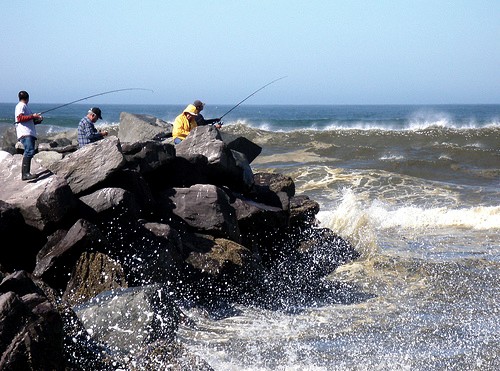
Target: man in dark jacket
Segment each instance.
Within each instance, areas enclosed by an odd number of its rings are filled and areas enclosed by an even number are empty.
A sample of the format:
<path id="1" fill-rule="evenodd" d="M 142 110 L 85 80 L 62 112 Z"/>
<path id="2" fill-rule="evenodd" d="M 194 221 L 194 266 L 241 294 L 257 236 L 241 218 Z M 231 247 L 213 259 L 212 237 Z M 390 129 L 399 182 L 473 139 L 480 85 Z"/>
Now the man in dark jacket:
<path id="1" fill-rule="evenodd" d="M 199 100 L 195 100 L 193 103 L 197 110 L 198 115 L 195 118 L 198 126 L 209 125 L 213 125 L 217 128 L 220 129 L 222 125 L 221 120 L 220 118 L 211 119 L 207 120 L 201 115 L 201 111 L 203 110 L 205 104 Z"/>

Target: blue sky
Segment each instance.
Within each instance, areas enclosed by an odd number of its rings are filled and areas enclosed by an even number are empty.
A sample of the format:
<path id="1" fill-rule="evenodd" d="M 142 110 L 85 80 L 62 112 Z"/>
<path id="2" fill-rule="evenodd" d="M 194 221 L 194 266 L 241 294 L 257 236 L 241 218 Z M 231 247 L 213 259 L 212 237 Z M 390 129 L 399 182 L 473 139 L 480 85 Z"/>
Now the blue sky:
<path id="1" fill-rule="evenodd" d="M 117 0 L 95 1 L 28 0 L 21 2 L 3 0 L 0 15 L 0 102 L 16 102 L 18 90 L 28 90 L 32 100 L 41 103 L 63 103 L 105 91 L 131 87 L 151 88 L 155 93 L 141 91 L 123 92 L 102 96 L 99 103 L 183 104 L 197 98 L 211 104 L 234 104 L 267 83 L 282 76 L 288 77 L 269 86 L 248 100 L 245 104 L 403 104 L 500 103 L 500 0 L 435 0 L 309 1 L 282 0 L 226 1 Z"/>

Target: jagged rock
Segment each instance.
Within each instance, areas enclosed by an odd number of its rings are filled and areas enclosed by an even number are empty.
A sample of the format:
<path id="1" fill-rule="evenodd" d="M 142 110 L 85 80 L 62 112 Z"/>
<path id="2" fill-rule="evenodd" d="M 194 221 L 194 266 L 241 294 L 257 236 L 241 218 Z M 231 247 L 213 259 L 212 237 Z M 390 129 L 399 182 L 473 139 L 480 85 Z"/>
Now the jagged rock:
<path id="1" fill-rule="evenodd" d="M 185 188 L 174 188 L 166 191 L 161 194 L 160 205 L 166 219 L 172 214 L 180 218 L 188 225 L 195 230 L 213 234 L 220 237 L 225 237 L 237 242 L 240 240 L 240 234 L 235 212 L 229 202 L 229 198 L 223 190 L 213 185 L 205 184 L 200 184 Z"/>
<path id="2" fill-rule="evenodd" d="M 118 137 L 121 142 L 141 142 L 151 140 L 171 137 L 172 133 L 172 124 L 166 122 L 151 115 L 127 113 L 128 112 L 121 112 L 120 117 L 120 123 Z"/>
<path id="3" fill-rule="evenodd" d="M 262 149 L 261 147 L 244 137 L 239 137 L 227 143 L 227 147 L 232 150 L 234 150 L 243 154 L 244 154 L 248 162 L 248 163 L 252 163 L 255 158 L 261 153 Z"/>
<path id="4" fill-rule="evenodd" d="M 1 290 L 10 289 L 0 296 L 0 370 L 64 370 L 65 361 L 63 355 L 63 338 L 62 321 L 57 310 L 36 286 L 24 273 L 16 272 L 14 277 L 7 277 L 3 280 Z M 10 290 L 19 290 L 18 292 Z"/>
<path id="5" fill-rule="evenodd" d="M 0 199 L 17 207 L 18 207 L 27 224 L 41 230 L 48 230 L 61 223 L 67 218 L 69 214 L 75 210 L 76 204 L 76 200 L 64 178 L 45 172 L 40 172 L 41 168 L 32 160 L 32 173 L 40 174 L 37 179 L 30 181 L 21 181 L 21 167 L 22 155 L 6 155 L 0 162 Z"/>
<path id="6" fill-rule="evenodd" d="M 254 178 L 256 186 L 258 186 L 275 193 L 281 192 L 285 192 L 289 197 L 293 197 L 295 194 L 295 186 L 294 182 L 292 178 L 278 173 L 264 173 L 260 172 L 255 174 Z"/>
<path id="7" fill-rule="evenodd" d="M 288 227 L 289 223 L 289 215 L 288 211 L 278 207 L 271 206 L 240 197 L 236 197 L 231 204 L 235 210 L 242 239 L 242 243 L 247 246 L 258 249 L 264 239 L 268 239 L 270 235 L 275 234 L 277 229 Z"/>
<path id="8" fill-rule="evenodd" d="M 100 253 L 83 252 L 77 262 L 62 298 L 65 301 L 72 306 L 84 303 L 102 292 L 108 291 L 119 288 L 127 288 L 128 286 L 122 266 L 116 261 L 104 254 Z"/>
<path id="9" fill-rule="evenodd" d="M 294 196 L 295 192 L 295 184 L 291 178 L 281 174 L 269 173 L 256 173 L 254 176 L 254 185 L 252 190 L 248 195 L 253 199 L 259 202 L 269 205 L 279 207 L 287 211 L 289 207 L 290 198 Z"/>
<path id="10" fill-rule="evenodd" d="M 59 229 L 47 237 L 47 240 L 43 247 L 38 251 L 36 258 L 36 262 L 40 261 L 49 251 L 65 237 L 68 231 L 64 229 Z"/>
<path id="11" fill-rule="evenodd" d="M 170 250 L 174 251 L 176 256 L 179 258 L 177 261 L 183 260 L 184 252 L 182 242 L 179 233 L 168 224 L 157 223 L 153 223 L 145 223 L 144 227 L 158 237 L 166 240 L 171 246 Z"/>
<path id="12" fill-rule="evenodd" d="M 187 155 L 183 157 L 176 157 L 160 172 L 155 173 L 154 178 L 148 177 L 149 180 L 159 189 L 178 187 L 186 188 L 196 184 L 209 184 L 209 177 L 208 160 L 205 156 L 198 154 L 193 155 Z"/>
<path id="13" fill-rule="evenodd" d="M 15 145 L 18 141 L 16 131 L 16 129 L 14 125 L 13 125 L 9 127 L 1 134 L 0 150 L 3 151 L 7 152 L 12 155 L 16 153 Z"/>
<path id="14" fill-rule="evenodd" d="M 226 270 L 231 269 L 227 266 L 237 266 L 242 267 L 251 257 L 251 251 L 241 245 L 229 240 L 220 238 L 216 239 L 205 236 L 198 236 L 184 239 L 185 248 L 191 251 L 186 261 L 191 267 L 212 276 L 219 276 Z M 204 243 L 199 240 L 205 240 Z"/>
<path id="15" fill-rule="evenodd" d="M 86 251 L 93 251 L 103 249 L 106 239 L 99 229 L 94 225 L 84 220 L 80 219 L 69 229 L 65 237 L 58 243 L 44 256 L 38 261 L 33 272 L 35 276 L 42 279 L 51 286 L 60 290 L 64 290 L 69 279 L 68 273 L 72 271 L 81 254 Z"/>
<path id="16" fill-rule="evenodd" d="M 58 309 L 63 321 L 63 325 L 64 337 L 63 342 L 66 365 L 65 371 L 74 370 L 95 370 L 104 371 L 127 370 L 126 366 L 127 362 L 119 355 L 111 351 L 108 347 L 92 338 L 83 324 L 73 310 L 67 305 L 59 305 Z"/>
<path id="17" fill-rule="evenodd" d="M 125 160 L 121 151 L 120 144 L 117 137 L 107 137 L 105 139 L 85 145 L 77 151 L 50 165 L 49 168 L 52 172 L 64 178 L 71 188 L 72 192 L 76 195 L 90 191 L 97 186 L 101 182 L 105 181 L 112 174 L 121 168 L 125 164 Z"/>
<path id="18" fill-rule="evenodd" d="M 61 154 L 61 157 L 63 157 L 63 154 L 73 152 L 77 150 L 79 145 L 75 144 L 70 144 L 72 143 L 62 146 L 58 146 L 58 144 L 54 142 L 49 142 L 51 143 L 40 143 L 38 146 L 38 155 L 45 152 L 52 152 Z"/>
<path id="19" fill-rule="evenodd" d="M 195 127 L 186 138 L 176 146 L 176 153 L 178 157 L 187 157 L 200 154 L 208 158 L 209 180 L 211 184 L 219 185 L 223 185 L 243 191 L 249 190 L 253 184 L 253 178 L 242 175 L 250 169 L 248 163 L 240 156 L 237 162 L 233 154 L 232 150 L 228 148 L 222 140 L 220 135 L 217 129 L 210 125 Z"/>
<path id="20" fill-rule="evenodd" d="M 121 218 L 123 218 L 123 214 L 127 213 L 127 218 L 134 219 L 138 219 L 140 215 L 140 208 L 135 199 L 135 197 L 132 193 L 120 188 L 102 188 L 88 195 L 80 197 L 80 200 L 91 209 L 95 214 L 95 218 L 111 220 Z"/>
<path id="21" fill-rule="evenodd" d="M 305 233 L 301 234 L 297 240 L 300 241 L 297 249 L 301 254 L 301 259 L 302 263 L 297 264 L 297 269 L 308 267 L 309 279 L 315 280 L 323 277 L 333 272 L 339 266 L 355 259 L 359 257 L 359 253 L 346 241 L 329 229 L 325 228 L 311 228 Z"/>
<path id="22" fill-rule="evenodd" d="M 99 225 L 106 237 L 106 249 L 103 251 L 112 258 L 120 263 L 124 270 L 129 286 L 145 285 L 158 282 L 162 283 L 179 278 L 179 266 L 182 261 L 181 253 L 178 248 L 176 240 L 170 240 L 170 236 L 159 236 L 154 233 L 145 227 L 142 220 L 129 220 L 125 218 L 124 220 L 102 221 Z"/>
<path id="23" fill-rule="evenodd" d="M 127 167 L 138 171 L 141 173 L 146 174 L 159 169 L 167 164 L 175 158 L 175 150 L 174 145 L 155 141 L 124 143 L 122 146 L 123 153 L 127 162 Z"/>
<path id="24" fill-rule="evenodd" d="M 233 241 L 222 238 L 215 238 L 209 235 L 195 234 L 185 235 L 182 241 L 185 250 L 189 252 L 186 262 L 187 266 L 184 281 L 183 295 L 201 305 L 215 308 L 220 303 L 231 301 L 246 302 L 254 298 L 265 277 L 264 268 L 253 252 L 247 248 Z"/>
<path id="25" fill-rule="evenodd" d="M 34 294 L 43 295 L 43 291 L 36 285 L 30 276 L 26 271 L 20 270 L 14 272 L 3 279 L 0 284 L 0 293 L 7 293 L 10 291 L 14 292 L 20 297 L 30 294 Z"/>
<path id="26" fill-rule="evenodd" d="M 251 187 L 254 183 L 254 175 L 252 170 L 246 157 L 243 153 L 234 150 L 230 150 L 235 160 L 236 167 L 240 169 L 241 173 L 242 183 L 246 186 L 238 189 L 244 190 L 242 191 L 247 191 L 251 189 Z"/>
<path id="27" fill-rule="evenodd" d="M 290 223 L 292 226 L 309 225 L 317 225 L 316 216 L 320 209 L 319 205 L 316 201 L 312 200 L 306 195 L 298 195 L 290 198 Z"/>
<path id="28" fill-rule="evenodd" d="M 144 217 L 151 216 L 154 214 L 156 207 L 156 203 L 150 185 L 151 183 L 146 180 L 142 174 L 137 171 L 124 168 L 114 173 L 101 185 L 101 189 L 108 188 L 120 188 L 129 192 L 133 195 L 138 208 L 139 213 Z"/>

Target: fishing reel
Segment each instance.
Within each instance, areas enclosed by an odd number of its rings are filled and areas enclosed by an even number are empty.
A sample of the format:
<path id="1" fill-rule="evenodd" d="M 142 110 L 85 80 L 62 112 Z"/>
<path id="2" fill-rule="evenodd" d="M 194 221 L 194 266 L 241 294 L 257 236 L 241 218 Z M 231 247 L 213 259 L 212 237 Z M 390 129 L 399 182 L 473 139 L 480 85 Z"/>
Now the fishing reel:
<path id="1" fill-rule="evenodd" d="M 35 125 L 37 125 L 41 123 L 42 123 L 43 119 L 43 118 L 44 117 L 41 116 L 33 118 L 33 121 Z"/>

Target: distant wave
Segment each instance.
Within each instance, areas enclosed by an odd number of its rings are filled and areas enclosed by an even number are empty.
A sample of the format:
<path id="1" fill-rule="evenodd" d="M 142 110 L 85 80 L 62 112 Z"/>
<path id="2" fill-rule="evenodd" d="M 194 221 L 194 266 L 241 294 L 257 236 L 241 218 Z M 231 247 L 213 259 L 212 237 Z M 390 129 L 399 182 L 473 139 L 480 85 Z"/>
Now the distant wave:
<path id="1" fill-rule="evenodd" d="M 444 118 L 437 120 L 430 120 L 390 121 L 339 121 L 319 122 L 316 120 L 299 120 L 291 122 L 282 122 L 277 123 L 272 121 L 256 122 L 247 119 L 225 122 L 226 127 L 236 125 L 244 125 L 255 129 L 268 131 L 281 132 L 310 131 L 334 131 L 338 130 L 379 131 L 421 131 L 431 129 L 449 129 L 460 130 L 483 129 L 491 129 L 500 128 L 500 120 L 494 120 L 483 123 L 479 123 L 473 120 L 459 123 Z"/>

